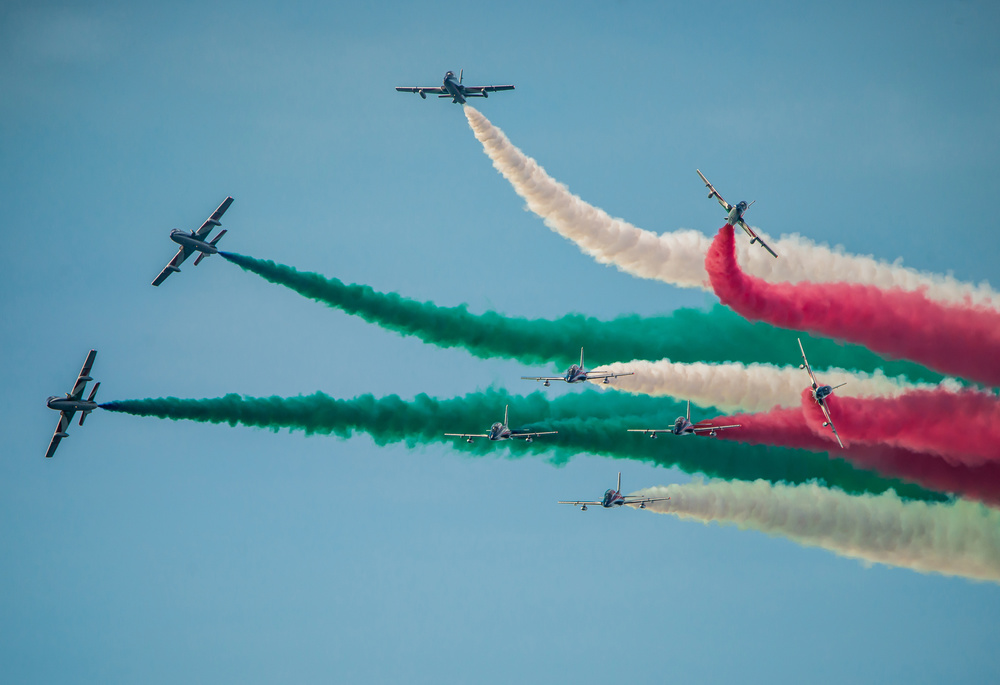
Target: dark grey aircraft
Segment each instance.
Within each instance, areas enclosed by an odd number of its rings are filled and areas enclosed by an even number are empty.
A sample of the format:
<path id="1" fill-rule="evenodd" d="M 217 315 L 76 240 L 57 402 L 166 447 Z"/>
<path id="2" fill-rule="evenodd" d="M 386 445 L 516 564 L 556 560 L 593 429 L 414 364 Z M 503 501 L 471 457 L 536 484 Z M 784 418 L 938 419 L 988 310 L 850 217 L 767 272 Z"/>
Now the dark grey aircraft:
<path id="1" fill-rule="evenodd" d="M 753 201 L 748 204 L 743 200 L 736 205 L 731 205 L 724 200 L 714 187 L 700 171 L 696 169 L 696 171 L 710 191 L 708 197 L 710 198 L 715 197 L 720 204 L 727 212 L 726 221 L 727 225 L 734 226 L 739 225 L 751 238 L 751 245 L 755 242 L 759 242 L 761 246 L 776 258 L 776 254 L 753 230 L 743 219 L 744 214 L 755 201 Z"/>
<path id="2" fill-rule="evenodd" d="M 489 433 L 485 434 L 450 434 L 446 433 L 445 436 L 452 437 L 459 437 L 469 443 L 472 443 L 474 438 L 486 438 L 492 441 L 501 441 L 515 439 L 523 439 L 527 442 L 532 442 L 534 437 L 542 435 L 547 435 L 556 434 L 558 431 L 544 432 L 528 432 L 510 429 L 508 425 L 508 412 L 509 404 L 505 408 L 505 414 L 503 423 L 495 422 L 491 427 Z"/>
<path id="3" fill-rule="evenodd" d="M 152 286 L 159 286 L 172 272 L 180 272 L 179 266 L 192 254 L 196 251 L 200 253 L 193 264 L 197 266 L 204 257 L 218 252 L 216 245 L 227 231 L 223 229 L 215 238 L 207 242 L 208 236 L 215 227 L 221 225 L 220 220 L 233 201 L 233 197 L 227 197 L 223 202 L 201 226 L 197 231 L 184 231 L 180 229 L 173 229 L 170 233 L 170 239 L 180 245 L 180 249 L 153 281 Z"/>
<path id="4" fill-rule="evenodd" d="M 638 504 L 640 509 L 644 509 L 648 503 L 670 500 L 670 497 L 660 498 L 646 498 L 630 496 L 625 496 L 621 494 L 621 472 L 618 472 L 617 489 L 608 489 L 605 493 L 601 501 L 559 501 L 558 504 L 568 504 L 576 506 L 580 506 L 582 511 L 586 511 L 589 505 L 595 506 L 599 505 L 605 508 L 610 508 Z"/>
<path id="5" fill-rule="evenodd" d="M 823 427 L 830 427 L 838 442 L 842 449 L 844 446 L 834 425 L 826 402 L 827 398 L 832 394 L 835 389 L 847 384 L 843 383 L 837 386 L 823 385 L 819 385 L 815 375 L 808 362 L 800 339 L 798 339 L 800 350 L 802 354 L 803 362 L 800 366 L 801 369 L 805 369 L 810 377 L 814 401 L 819 405 L 825 416 L 826 420 L 823 424 Z"/>
<path id="6" fill-rule="evenodd" d="M 628 432 L 640 432 L 650 437 L 655 439 L 658 433 L 670 433 L 674 435 L 696 435 L 704 433 L 708 433 L 710 437 L 715 437 L 717 431 L 732 428 L 737 428 L 742 426 L 740 424 L 728 425 L 716 425 L 701 423 L 693 424 L 690 419 L 690 401 L 687 401 L 687 417 L 679 417 L 676 419 L 673 427 L 666 429 L 628 429 Z"/>
<path id="7" fill-rule="evenodd" d="M 435 94 L 440 98 L 452 98 L 454 104 L 465 104 L 468 97 L 480 97 L 487 98 L 489 92 L 505 91 L 514 89 L 513 85 L 466 86 L 462 85 L 463 71 L 461 69 L 459 77 L 456 81 L 453 71 L 449 71 L 445 74 L 442 86 L 412 87 L 396 87 L 396 91 L 416 93 L 425 100 L 428 93 Z"/>
<path id="8" fill-rule="evenodd" d="M 521 377 L 521 379 L 541 381 L 545 387 L 549 387 L 551 381 L 563 381 L 570 384 L 590 380 L 602 380 L 605 384 L 609 383 L 611 379 L 621 376 L 630 375 L 634 375 L 634 372 L 619 373 L 605 372 L 596 372 L 586 369 L 584 365 L 584 351 L 581 347 L 581 356 L 579 365 L 571 365 L 563 376 L 553 377 Z"/>
<path id="9" fill-rule="evenodd" d="M 87 399 L 82 399 L 87 382 L 93 380 L 89 375 L 96 356 L 96 350 L 90 350 L 80 373 L 70 393 L 66 393 L 64 397 L 53 396 L 49 397 L 46 403 L 48 407 L 61 412 L 60 419 L 45 455 L 46 459 L 52 457 L 62 438 L 68 437 L 67 429 L 77 411 L 82 412 L 79 423 L 81 427 L 87 415 L 98 407 L 94 399 L 100 383 L 96 383 Z"/>

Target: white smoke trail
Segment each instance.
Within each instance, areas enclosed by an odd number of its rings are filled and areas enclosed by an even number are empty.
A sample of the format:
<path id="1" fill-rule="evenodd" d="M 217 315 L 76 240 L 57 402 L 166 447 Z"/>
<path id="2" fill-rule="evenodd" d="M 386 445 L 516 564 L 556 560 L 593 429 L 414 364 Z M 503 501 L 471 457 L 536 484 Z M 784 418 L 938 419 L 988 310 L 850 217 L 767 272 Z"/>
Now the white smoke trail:
<path id="1" fill-rule="evenodd" d="M 475 109 L 466 105 L 464 110 L 472 130 L 496 168 L 512 185 L 516 193 L 526 201 L 528 209 L 540 216 L 551 229 L 576 243 L 582 251 L 604 264 L 612 264 L 633 276 L 667 282 L 678 286 L 711 290 L 703 262 L 712 238 L 696 231 L 682 230 L 660 234 L 636 227 L 622 219 L 614 218 L 571 193 L 566 186 L 550 177 L 540 165 L 512 144 L 501 130 Z M 985 282 L 977 286 L 959 281 L 953 277 L 925 273 L 868 256 L 847 254 L 843 249 L 819 245 L 797 234 L 767 241 L 781 257 L 776 260 L 757 246 L 750 246 L 748 240 L 738 241 L 738 257 L 741 267 L 750 274 L 772 281 L 853 282 L 885 288 L 898 287 L 908 290 L 926 288 L 928 297 L 945 302 L 970 302 L 1000 308 L 1000 296 Z"/>
<path id="2" fill-rule="evenodd" d="M 593 371 L 620 373 L 634 372 L 634 375 L 616 378 L 612 382 L 615 389 L 635 394 L 673 397 L 703 406 L 713 406 L 725 412 L 744 411 L 757 412 L 770 410 L 776 406 L 791 407 L 801 406 L 801 391 L 810 384 L 806 372 L 796 367 L 782 367 L 759 363 L 676 363 L 666 359 L 657 361 L 636 360 L 600 366 Z M 836 390 L 838 395 L 857 397 L 894 397 L 915 389 L 946 389 L 957 391 L 962 387 L 954 380 L 945 380 L 940 385 L 911 382 L 902 377 L 889 377 L 880 370 L 870 373 L 854 372 L 832 367 L 817 373 L 821 381 L 831 385 L 848 384 Z M 601 380 L 591 380 L 596 385 L 607 388 Z"/>
<path id="3" fill-rule="evenodd" d="M 670 497 L 669 501 L 647 504 L 647 509 L 688 519 L 734 525 L 788 538 L 802 545 L 822 547 L 843 556 L 916 570 L 1000 582 L 1000 512 L 976 503 L 960 500 L 953 503 L 931 503 L 903 501 L 891 491 L 880 495 L 854 496 L 810 484 L 794 486 L 772 484 L 760 479 L 754 482 L 734 481 L 698 482 L 645 489 L 634 495 L 651 497 Z"/>

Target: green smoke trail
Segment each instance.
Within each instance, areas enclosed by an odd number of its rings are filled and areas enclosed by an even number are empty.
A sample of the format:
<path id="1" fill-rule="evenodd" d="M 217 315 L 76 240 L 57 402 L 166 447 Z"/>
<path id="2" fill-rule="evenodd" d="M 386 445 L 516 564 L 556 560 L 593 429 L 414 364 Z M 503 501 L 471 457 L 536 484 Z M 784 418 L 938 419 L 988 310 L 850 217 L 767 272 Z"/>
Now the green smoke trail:
<path id="1" fill-rule="evenodd" d="M 469 312 L 466 306 L 442 307 L 429 302 L 420 302 L 392 293 L 381 293 L 366 285 L 349 284 L 311 272 L 301 272 L 289 266 L 232 253 L 219 252 L 226 259 L 267 280 L 401 334 L 417 336 L 425 342 L 442 347 L 461 347 L 479 358 L 513 358 L 528 364 L 554 363 L 565 365 L 578 361 L 578 349 L 584 346 L 590 366 L 637 359 L 654 360 L 666 358 L 676 362 L 717 362 L 732 361 L 789 364 L 800 360 L 795 337 L 801 337 L 818 368 L 833 366 L 866 372 L 882 369 L 888 376 L 903 375 L 914 380 L 938 382 L 943 376 L 908 361 L 887 361 L 862 347 L 746 321 L 727 308 L 717 305 L 707 312 L 685 307 L 665 316 L 647 317 L 628 315 L 605 321 L 572 313 L 555 320 L 508 317 L 492 311 L 477 315 Z"/>
<path id="2" fill-rule="evenodd" d="M 504 406 L 509 403 L 511 428 L 560 431 L 558 435 L 542 437 L 529 445 L 518 441 L 509 448 L 512 455 L 549 453 L 555 462 L 563 462 L 578 453 L 592 453 L 615 458 L 629 458 L 719 478 L 794 483 L 818 481 L 851 493 L 880 493 L 892 488 L 903 497 L 919 499 L 944 499 L 917 487 L 860 470 L 843 461 L 811 452 L 763 446 L 752 446 L 695 437 L 664 438 L 656 441 L 626 433 L 626 429 L 666 425 L 685 410 L 681 404 L 668 399 L 587 390 L 550 400 L 540 392 L 516 397 L 498 388 L 449 399 L 434 399 L 422 393 L 409 402 L 395 395 L 378 398 L 368 394 L 351 399 L 336 399 L 322 393 L 290 398 L 256 398 L 230 394 L 220 398 L 196 400 L 172 398 L 118 401 L 101 405 L 104 409 L 136 415 L 268 428 L 276 431 L 282 428 L 348 437 L 357 432 L 368 433 L 378 445 L 401 441 L 410 447 L 437 442 L 449 442 L 474 455 L 497 453 L 498 446 L 482 438 L 470 446 L 456 438 L 446 438 L 443 433 L 481 433 L 503 416 Z"/>

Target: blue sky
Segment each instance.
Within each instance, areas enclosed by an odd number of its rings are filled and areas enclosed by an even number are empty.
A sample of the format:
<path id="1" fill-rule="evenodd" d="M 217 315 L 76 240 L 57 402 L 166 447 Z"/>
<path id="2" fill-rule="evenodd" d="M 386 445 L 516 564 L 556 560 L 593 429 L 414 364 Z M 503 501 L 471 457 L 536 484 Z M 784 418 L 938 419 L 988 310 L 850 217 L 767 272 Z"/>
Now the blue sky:
<path id="1" fill-rule="evenodd" d="M 570 681 L 621 674 L 633 680 L 994 682 L 1000 675 L 993 642 L 1000 613 L 1000 589 L 991 585 L 862 564 L 761 534 L 631 511 L 581 513 L 554 501 L 599 496 L 622 470 L 625 490 L 687 480 L 685 473 L 582 455 L 561 468 L 501 446 L 495 458 L 475 459 L 446 446 L 378 448 L 364 435 L 348 440 L 96 413 L 47 460 L 41 458 L 56 420 L 43 399 L 68 390 L 88 349 L 96 347 L 100 400 L 176 396 L 398 393 L 449 397 L 494 385 L 530 392 L 517 377 L 547 370 L 423 345 L 323 307 L 211 257 L 154 289 L 148 284 L 174 252 L 168 230 L 195 227 L 229 194 L 224 248 L 435 302 L 524 316 L 653 314 L 712 302 L 708 295 L 634 278 L 594 262 L 532 215 L 490 164 L 457 105 L 395 93 L 393 85 L 435 85 L 447 69 L 465 68 L 468 83 L 515 83 L 518 90 L 475 103 L 512 141 L 583 198 L 646 229 L 717 229 L 721 215 L 693 172 L 698 166 L 729 199 L 756 199 L 753 222 L 773 236 L 789 232 L 970 281 L 1000 283 L 992 194 L 1000 182 L 1000 11 L 992 3 L 838 3 L 821 7 L 792 3 L 381 3 L 6 3 L 0 10 L 0 311 L 5 390 L 0 399 L 4 445 L 0 450 L 0 661 L 6 682 L 311 682 L 337 680 L 440 682 Z"/>

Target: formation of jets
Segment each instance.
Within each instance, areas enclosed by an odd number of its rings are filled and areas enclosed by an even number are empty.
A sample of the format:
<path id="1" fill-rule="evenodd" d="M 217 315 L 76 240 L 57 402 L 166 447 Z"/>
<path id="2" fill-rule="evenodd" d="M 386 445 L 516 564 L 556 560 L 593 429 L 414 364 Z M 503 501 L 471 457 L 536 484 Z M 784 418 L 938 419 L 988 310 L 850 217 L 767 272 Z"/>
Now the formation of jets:
<path id="1" fill-rule="evenodd" d="M 589 380 L 598 380 L 602 379 L 605 384 L 609 383 L 611 379 L 622 376 L 630 375 L 634 375 L 634 372 L 621 373 L 601 372 L 596 372 L 588 370 L 584 367 L 584 349 L 581 347 L 580 365 L 572 364 L 563 376 L 545 377 L 521 377 L 521 379 L 538 381 L 542 381 L 545 387 L 550 387 L 551 381 L 561 381 L 572 384 Z"/>
<path id="2" fill-rule="evenodd" d="M 199 253 L 194 262 L 195 267 L 206 257 L 219 252 L 217 244 L 227 231 L 223 229 L 213 239 L 208 238 L 234 200 L 228 196 L 197 230 L 185 231 L 176 228 L 169 233 L 170 239 L 179 245 L 178 251 L 151 283 L 157 287 L 173 273 L 180 271 L 180 265 L 195 252 Z M 63 397 L 49 397 L 46 403 L 48 407 L 60 412 L 59 421 L 45 454 L 46 458 L 52 457 L 62 438 L 68 437 L 67 430 L 77 411 L 81 413 L 79 425 L 83 425 L 86 416 L 99 406 L 94 399 L 100 383 L 95 383 L 87 399 L 82 399 L 87 383 L 93 379 L 89 375 L 96 356 L 96 350 L 90 350 L 72 390 Z M 397 86 L 396 91 L 416 93 L 424 100 L 430 94 L 451 99 L 454 104 L 466 104 L 468 98 L 478 97 L 487 98 L 489 93 L 513 90 L 513 85 L 466 86 L 463 82 L 463 69 L 457 79 L 452 71 L 447 71 L 440 86 Z M 706 435 L 714 437 L 719 430 L 739 428 L 740 424 L 714 425 L 710 423 L 691 423 L 689 400 L 686 416 L 678 417 L 672 428 L 656 429 L 628 429 L 655 438 L 660 433 L 679 435 Z M 571 365 L 562 376 L 521 377 L 522 379 L 542 382 L 547 388 L 553 380 L 571 384 L 596 379 L 608 384 L 612 379 L 634 373 L 595 372 L 585 368 L 584 351 L 581 347 L 580 363 Z M 709 190 L 709 198 L 714 197 L 727 212 L 726 223 L 731 226 L 739 225 L 751 238 L 751 244 L 757 242 L 773 256 L 778 256 L 744 220 L 745 213 L 754 202 L 729 205 L 700 171 L 696 171 Z M 503 422 L 495 422 L 487 434 L 445 433 L 449 437 L 457 437 L 472 443 L 475 438 L 485 438 L 491 441 L 522 439 L 529 443 L 538 436 L 555 435 L 557 431 L 526 431 L 509 428 L 507 405 Z M 601 501 L 571 501 L 558 503 L 579 506 L 585 511 L 588 505 L 599 505 L 606 508 L 634 505 L 644 508 L 647 503 L 662 501 L 670 498 L 638 498 L 621 495 L 621 473 L 619 473 L 617 488 L 607 490 Z M 811 381 L 813 397 L 828 419 L 822 425 L 830 427 L 842 447 L 842 443 L 831 418 L 826 400 L 836 388 L 819 384 L 808 362 L 800 340 L 803 363 L 799 368 L 806 368 Z"/>
<path id="3" fill-rule="evenodd" d="M 763 241 L 744 220 L 744 214 L 755 201 L 751 201 L 748 205 L 745 201 L 741 201 L 736 205 L 731 205 L 725 201 L 714 187 L 700 171 L 696 169 L 696 171 L 709 190 L 709 198 L 715 197 L 719 203 L 727 212 L 725 219 L 727 225 L 734 227 L 738 225 L 751 237 L 751 244 L 757 242 L 774 257 L 777 258 L 777 254 Z"/>
<path id="4" fill-rule="evenodd" d="M 819 384 L 813 371 L 807 359 L 800 338 L 798 342 L 802 356 L 803 362 L 799 367 L 807 371 L 811 382 L 813 399 L 821 408 L 825 416 L 826 420 L 822 425 L 825 427 L 830 427 L 841 448 L 844 447 L 840 437 L 833 423 L 826 401 L 829 396 L 833 394 L 833 390 L 846 384 L 842 383 L 837 386 L 823 385 Z"/>
<path id="5" fill-rule="evenodd" d="M 621 495 L 621 472 L 619 472 L 617 485 L 615 489 L 608 488 L 601 501 L 559 501 L 558 504 L 568 504 L 581 507 L 581 511 L 586 511 L 589 506 L 595 506 L 599 505 L 605 508 L 610 508 L 619 507 L 627 505 L 637 505 L 643 509 L 650 503 L 669 500 L 669 497 L 661 498 L 647 498 Z"/>
<path id="6" fill-rule="evenodd" d="M 452 98 L 453 104 L 465 104 L 467 98 L 474 97 L 488 98 L 488 92 L 495 92 L 513 90 L 514 85 L 466 86 L 462 84 L 464 68 L 456 81 L 453 71 L 447 71 L 445 75 L 441 86 L 427 86 L 415 87 L 397 86 L 395 91 L 417 93 L 422 99 L 426 99 L 428 93 L 434 94 L 441 98 Z"/>
<path id="7" fill-rule="evenodd" d="M 692 435 L 707 434 L 712 437 L 716 436 L 717 431 L 721 430 L 741 427 L 741 424 L 725 425 L 716 425 L 704 423 L 692 424 L 690 417 L 690 402 L 688 399 L 686 416 L 681 416 L 676 419 L 673 427 L 662 429 L 628 429 L 628 432 L 640 432 L 644 435 L 648 435 L 651 438 L 655 439 L 658 433 L 668 433 L 679 436 L 688 435 Z"/>
<path id="8" fill-rule="evenodd" d="M 46 405 L 50 408 L 60 412 L 59 420 L 44 457 L 52 457 L 62 438 L 68 437 L 67 429 L 71 423 L 76 412 L 81 412 L 79 425 L 82 426 L 87 415 L 98 407 L 95 398 L 100 382 L 95 384 L 86 400 L 82 398 L 87 384 L 92 379 L 90 373 L 96 357 L 96 350 L 92 350 L 88 353 L 83 366 L 71 391 L 66 393 L 64 397 L 52 396 L 47 399 Z"/>
<path id="9" fill-rule="evenodd" d="M 557 434 L 557 431 L 540 432 L 530 432 L 514 429 L 510 429 L 508 425 L 508 414 L 509 404 L 505 408 L 505 415 L 502 423 L 498 422 L 493 423 L 487 434 L 458 434 L 446 433 L 445 436 L 450 437 L 458 437 L 465 440 L 469 443 L 473 443 L 475 438 L 486 438 L 491 441 L 502 441 L 514 439 L 523 439 L 529 443 L 536 437 L 544 435 L 552 435 Z"/>

